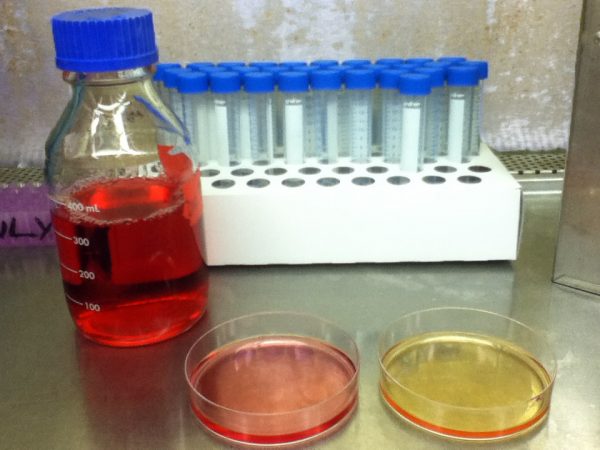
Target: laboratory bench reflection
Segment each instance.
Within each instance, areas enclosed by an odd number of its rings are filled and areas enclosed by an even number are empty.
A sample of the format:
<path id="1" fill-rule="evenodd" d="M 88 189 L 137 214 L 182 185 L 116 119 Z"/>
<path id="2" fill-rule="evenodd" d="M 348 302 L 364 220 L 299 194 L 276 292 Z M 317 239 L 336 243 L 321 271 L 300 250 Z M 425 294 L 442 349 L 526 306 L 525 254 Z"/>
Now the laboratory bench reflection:
<path id="1" fill-rule="evenodd" d="M 204 317 L 191 331 L 171 340 L 144 348 L 118 349 L 93 344 L 76 334 L 65 304 L 54 248 L 3 249 L 0 266 L 0 365 L 3 374 L 0 392 L 0 448 L 54 448 L 226 448 L 202 430 L 189 408 L 184 370 L 185 354 L 197 338 L 215 325 L 232 318 L 259 311 L 280 310 L 307 312 L 328 319 L 352 334 L 360 351 L 359 408 L 350 422 L 336 434 L 310 447 L 329 449 L 360 448 L 459 449 L 465 445 L 431 436 L 406 424 L 386 409 L 378 394 L 377 342 L 379 333 L 395 318 L 412 311 L 441 306 L 463 306 L 483 309 L 507 315 L 548 333 L 558 361 L 558 372 L 550 415 L 543 427 L 523 437 L 493 445 L 493 449 L 596 449 L 600 443 L 600 379 L 593 374 L 600 373 L 600 359 L 587 357 L 600 353 L 600 302 L 596 297 L 554 285 L 550 282 L 560 204 L 559 196 L 526 198 L 519 260 L 512 262 L 244 267 L 223 267 L 210 269 L 209 305 Z M 487 445 L 470 445 L 474 448 L 491 448 Z"/>

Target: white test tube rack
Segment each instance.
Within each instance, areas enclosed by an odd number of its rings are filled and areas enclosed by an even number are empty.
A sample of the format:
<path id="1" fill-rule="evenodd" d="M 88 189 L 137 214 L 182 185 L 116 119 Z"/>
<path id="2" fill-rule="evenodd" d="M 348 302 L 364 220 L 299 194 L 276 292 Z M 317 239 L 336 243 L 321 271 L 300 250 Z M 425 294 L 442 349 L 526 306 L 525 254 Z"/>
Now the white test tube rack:
<path id="1" fill-rule="evenodd" d="M 427 163 L 421 172 L 403 172 L 397 164 L 386 163 L 381 156 L 372 157 L 368 163 L 352 163 L 349 157 L 342 157 L 334 164 L 310 163 L 287 165 L 283 158 L 276 158 L 267 165 L 244 163 L 231 167 L 211 164 L 202 168 L 204 256 L 208 266 L 287 264 L 514 260 L 517 256 L 521 216 L 521 187 L 488 147 L 482 143 L 480 154 L 467 163 L 454 163 L 443 157 L 434 163 Z"/>

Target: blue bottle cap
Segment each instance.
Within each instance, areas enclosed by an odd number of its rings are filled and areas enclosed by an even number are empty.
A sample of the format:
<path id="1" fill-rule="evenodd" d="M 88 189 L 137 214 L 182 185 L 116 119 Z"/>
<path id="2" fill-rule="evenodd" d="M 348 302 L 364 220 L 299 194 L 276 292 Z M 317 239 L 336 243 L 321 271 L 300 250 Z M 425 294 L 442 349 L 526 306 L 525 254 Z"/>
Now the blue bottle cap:
<path id="1" fill-rule="evenodd" d="M 346 88 L 351 90 L 366 89 L 372 89 L 376 87 L 376 76 L 374 70 L 364 69 L 353 69 L 345 72 L 345 82 Z"/>
<path id="2" fill-rule="evenodd" d="M 371 61 L 367 59 L 351 59 L 343 61 L 343 65 L 351 66 L 355 67 L 358 66 L 362 66 L 366 65 L 371 64 Z"/>
<path id="3" fill-rule="evenodd" d="M 413 71 L 421 66 L 419 64 L 409 63 L 402 63 L 404 64 L 400 64 L 392 66 L 395 69 L 403 69 L 411 71 Z"/>
<path id="4" fill-rule="evenodd" d="M 160 63 L 155 65 L 155 72 L 153 78 L 156 81 L 162 81 L 164 77 L 164 74 L 165 70 L 175 68 L 181 68 L 181 65 L 178 63 Z"/>
<path id="5" fill-rule="evenodd" d="M 367 64 L 369 65 L 360 66 L 360 69 L 364 69 L 373 70 L 375 73 L 376 78 L 376 82 L 378 82 L 380 78 L 380 75 L 383 70 L 387 70 L 391 68 L 390 67 L 385 65 L 377 64 Z"/>
<path id="6" fill-rule="evenodd" d="M 376 64 L 391 66 L 395 65 L 402 64 L 405 62 L 403 58 L 397 58 L 391 57 L 389 58 L 381 58 L 377 60 L 376 59 Z"/>
<path id="7" fill-rule="evenodd" d="M 178 82 L 178 75 L 192 72 L 188 69 L 182 68 L 171 68 L 164 71 L 163 79 L 163 83 L 165 87 L 170 88 L 177 88 Z"/>
<path id="8" fill-rule="evenodd" d="M 399 82 L 398 86 L 401 94 L 406 95 L 429 95 L 431 92 L 431 84 L 430 77 L 424 74 L 410 73 L 406 73 L 399 76 Z"/>
<path id="9" fill-rule="evenodd" d="M 307 66 L 307 63 L 304 61 L 282 61 L 284 62 L 280 62 L 279 66 L 284 68 L 289 71 L 292 71 L 299 67 Z"/>
<path id="10" fill-rule="evenodd" d="M 265 67 L 260 70 L 266 72 L 273 74 L 275 82 L 277 83 L 279 78 L 279 74 L 288 71 L 284 68 L 279 66 L 276 66 L 272 67 Z"/>
<path id="11" fill-rule="evenodd" d="M 208 67 L 215 67 L 215 64 L 211 62 L 200 61 L 196 61 L 196 62 L 187 63 L 186 68 L 197 71 L 202 71 L 203 68 Z"/>
<path id="12" fill-rule="evenodd" d="M 431 86 L 433 88 L 444 86 L 445 82 L 445 71 L 443 68 L 425 67 L 420 67 L 413 72 L 424 74 L 430 76 Z"/>
<path id="13" fill-rule="evenodd" d="M 478 72 L 478 76 L 480 80 L 483 80 L 488 78 L 488 73 L 489 69 L 488 62 L 484 60 L 469 60 L 459 64 L 461 65 L 472 66 L 477 68 Z"/>
<path id="14" fill-rule="evenodd" d="M 80 72 L 103 72 L 129 69 L 151 65 L 158 61 L 158 52 L 156 48 L 152 14 L 149 10 L 130 8 L 99 8 L 95 9 L 85 9 L 63 12 L 52 17 L 52 27 L 56 52 L 56 66 L 62 70 Z"/>
<path id="15" fill-rule="evenodd" d="M 475 67 L 464 65 L 454 65 L 449 67 L 447 71 L 447 84 L 450 86 L 459 86 L 470 87 L 477 86 L 479 82 L 478 69 L 479 68 Z"/>
<path id="16" fill-rule="evenodd" d="M 406 63 L 412 64 L 416 64 L 420 66 L 430 62 L 433 62 L 434 60 L 433 58 L 421 57 L 412 57 L 406 59 Z"/>
<path id="17" fill-rule="evenodd" d="M 293 71 L 305 72 L 309 74 L 309 77 L 311 73 L 317 70 L 319 70 L 319 68 L 315 66 L 310 66 L 306 65 L 308 66 L 297 66 L 292 69 L 287 69 Z"/>
<path id="18" fill-rule="evenodd" d="M 316 66 L 323 69 L 338 65 L 338 61 L 333 59 L 322 59 L 320 60 L 315 60 L 310 63 L 311 66 Z"/>
<path id="19" fill-rule="evenodd" d="M 274 91 L 275 81 L 274 76 L 272 73 L 261 71 L 257 72 L 251 72 L 243 74 L 243 81 L 246 92 L 251 93 L 266 93 Z"/>
<path id="20" fill-rule="evenodd" d="M 180 93 L 188 94 L 195 93 L 200 93 L 208 91 L 208 74 L 201 72 L 191 72 L 183 72 L 177 74 L 177 88 Z"/>
<path id="21" fill-rule="evenodd" d="M 192 70 L 209 74 L 213 73 L 220 72 L 228 71 L 228 69 L 224 67 L 214 66 L 201 66 L 197 67 L 194 67 Z"/>
<path id="22" fill-rule="evenodd" d="M 213 92 L 220 93 L 231 93 L 239 91 L 241 88 L 241 77 L 239 73 L 232 71 L 225 71 L 223 72 L 216 72 L 210 73 L 209 77 L 211 89 Z"/>
<path id="23" fill-rule="evenodd" d="M 278 63 L 274 61 L 254 61 L 249 63 L 249 66 L 254 67 L 255 67 L 261 70 L 265 67 L 275 67 L 279 64 Z"/>
<path id="24" fill-rule="evenodd" d="M 338 90 L 341 88 L 342 80 L 342 75 L 341 71 L 335 70 L 320 69 L 313 71 L 310 75 L 310 80 L 311 86 L 313 90 Z"/>
<path id="25" fill-rule="evenodd" d="M 308 91 L 309 87 L 309 77 L 307 72 L 286 71 L 279 73 L 278 85 L 279 83 L 279 90 L 282 92 L 304 92 Z"/>
<path id="26" fill-rule="evenodd" d="M 447 80 L 447 71 L 449 67 L 453 65 L 453 63 L 448 61 L 433 61 L 435 62 L 430 62 L 425 64 L 422 68 L 431 68 L 442 69 L 444 73 L 444 79 Z"/>
<path id="27" fill-rule="evenodd" d="M 443 61 L 445 61 L 453 63 L 458 63 L 467 61 L 467 58 L 462 56 L 444 56 L 437 59 L 437 61 L 445 62 Z"/>
<path id="28" fill-rule="evenodd" d="M 229 70 L 237 72 L 241 74 L 242 75 L 246 73 L 257 72 L 261 71 L 260 70 L 260 69 L 256 67 L 244 66 L 234 66 L 236 67 L 231 67 Z"/>
<path id="29" fill-rule="evenodd" d="M 228 69 L 239 66 L 244 66 L 246 65 L 244 61 L 222 61 L 217 64 L 217 66 L 226 68 L 227 69 Z"/>
<path id="30" fill-rule="evenodd" d="M 380 88 L 385 89 L 398 89 L 398 84 L 400 75 L 410 72 L 408 70 L 402 69 L 386 69 L 381 72 L 379 80 L 379 84 Z"/>

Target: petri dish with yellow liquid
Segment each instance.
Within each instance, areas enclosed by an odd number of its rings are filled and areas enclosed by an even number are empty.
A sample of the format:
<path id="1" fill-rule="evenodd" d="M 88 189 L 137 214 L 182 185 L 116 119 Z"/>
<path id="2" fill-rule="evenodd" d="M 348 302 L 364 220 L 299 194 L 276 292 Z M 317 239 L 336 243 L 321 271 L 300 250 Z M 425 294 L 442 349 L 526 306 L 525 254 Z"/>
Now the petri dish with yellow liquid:
<path id="1" fill-rule="evenodd" d="M 414 425 L 432 433 L 461 440 L 486 441 L 505 439 L 526 433 L 543 423 L 549 412 L 552 390 L 556 372 L 556 362 L 552 349 L 542 334 L 515 320 L 498 314 L 475 309 L 447 307 L 425 310 L 406 315 L 390 325 L 382 334 L 379 341 L 380 391 L 384 402 L 399 416 Z"/>

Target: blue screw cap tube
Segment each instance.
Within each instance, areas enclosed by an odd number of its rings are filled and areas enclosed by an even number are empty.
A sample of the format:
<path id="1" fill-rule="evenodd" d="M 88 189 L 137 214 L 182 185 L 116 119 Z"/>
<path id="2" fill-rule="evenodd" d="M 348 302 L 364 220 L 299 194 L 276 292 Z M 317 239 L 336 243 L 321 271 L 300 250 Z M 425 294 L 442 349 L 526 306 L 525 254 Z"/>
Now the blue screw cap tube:
<path id="1" fill-rule="evenodd" d="M 467 61 L 467 58 L 463 56 L 441 56 L 443 57 L 439 57 L 436 61 L 441 62 L 449 62 L 453 64 L 457 64 L 460 63 Z"/>
<path id="2" fill-rule="evenodd" d="M 267 67 L 277 67 L 278 63 L 274 61 L 254 61 L 249 63 L 249 66 L 259 68 L 257 69 L 262 70 Z"/>
<path id="3" fill-rule="evenodd" d="M 428 98 L 431 92 L 431 81 L 429 76 L 424 74 L 409 73 L 400 75 L 399 80 L 399 88 L 402 104 L 402 129 L 401 160 L 400 165 L 401 169 L 411 172 L 417 172 L 421 170 L 423 165 L 425 149 L 425 142 L 427 107 Z"/>
<path id="4" fill-rule="evenodd" d="M 194 61 L 196 62 L 191 62 L 187 64 L 186 65 L 186 69 L 187 68 L 194 71 L 203 71 L 203 68 L 210 67 L 215 67 L 215 65 L 213 62 L 203 61 Z"/>
<path id="5" fill-rule="evenodd" d="M 379 153 L 381 150 L 381 117 L 382 99 L 379 87 L 380 76 L 383 70 L 389 69 L 391 67 L 381 64 L 370 64 L 360 67 L 363 69 L 373 70 L 375 72 L 376 82 L 376 86 L 373 91 L 372 108 L 372 144 L 374 153 Z"/>
<path id="6" fill-rule="evenodd" d="M 406 59 L 406 63 L 411 64 L 415 64 L 419 66 L 422 66 L 427 63 L 432 62 L 435 60 L 433 58 L 423 57 L 412 57 Z"/>
<path id="7" fill-rule="evenodd" d="M 306 133 L 307 111 L 307 106 L 309 90 L 309 80 L 308 73 L 304 72 L 295 72 L 282 72 L 279 76 L 279 89 L 282 95 L 283 101 L 283 136 L 285 160 L 287 164 L 303 164 L 305 156 L 307 135 Z"/>
<path id="8" fill-rule="evenodd" d="M 274 157 L 274 135 L 275 131 L 274 124 L 274 118 L 273 97 L 275 85 L 273 74 L 268 72 L 245 73 L 243 80 L 248 102 L 249 122 L 251 135 L 250 140 L 251 158 L 253 162 L 270 163 Z"/>
<path id="9" fill-rule="evenodd" d="M 382 113 L 380 126 L 381 142 L 381 151 L 386 162 L 393 163 L 400 163 L 401 159 L 402 128 L 402 105 L 400 93 L 398 92 L 399 79 L 401 75 L 409 72 L 406 70 L 397 70 L 389 69 L 381 72 L 380 77 L 379 84 L 381 95 L 381 105 Z"/>
<path id="10" fill-rule="evenodd" d="M 402 64 L 406 61 L 405 60 L 401 58 L 389 57 L 387 58 L 381 58 L 377 60 L 376 59 L 376 64 L 388 66 L 388 68 L 392 68 L 392 66 Z"/>
<path id="11" fill-rule="evenodd" d="M 319 60 L 315 60 L 310 63 L 311 66 L 315 66 L 321 69 L 326 69 L 331 67 L 336 66 L 339 64 L 337 60 L 331 59 L 323 59 Z"/>
<path id="12" fill-rule="evenodd" d="M 376 75 L 374 71 L 366 69 L 356 69 L 352 70 L 348 70 L 345 75 L 345 83 L 346 87 L 344 105 L 343 119 L 345 123 L 344 130 L 347 136 L 345 141 L 348 147 L 352 162 L 366 163 L 370 161 L 372 150 L 372 117 L 373 111 L 372 107 L 373 95 L 373 91 L 376 86 Z"/>
<path id="13" fill-rule="evenodd" d="M 184 117 L 183 114 L 183 107 L 181 95 L 178 91 L 178 76 L 181 74 L 190 73 L 190 70 L 182 68 L 174 68 L 165 70 L 164 74 L 163 83 L 165 91 L 165 97 L 164 101 L 169 105 L 171 109 L 183 124 Z"/>
<path id="14" fill-rule="evenodd" d="M 425 163 L 436 162 L 447 140 L 447 126 L 448 102 L 447 91 L 445 87 L 445 70 L 440 67 L 423 67 L 416 70 L 415 73 L 421 73 L 429 76 L 432 88 L 427 109 L 425 144 Z"/>
<path id="15" fill-rule="evenodd" d="M 218 67 L 223 67 L 227 69 L 230 69 L 236 67 L 241 67 L 246 65 L 244 61 L 222 61 L 217 64 Z"/>
<path id="16" fill-rule="evenodd" d="M 250 162 L 252 157 L 251 152 L 251 131 L 248 98 L 245 91 L 241 91 L 239 95 L 240 99 L 239 107 L 240 106 L 239 115 L 240 125 L 239 160 L 242 162 Z M 238 73 L 243 80 L 244 75 L 250 73 L 257 73 L 261 71 L 257 67 L 243 66 L 236 66 L 229 69 Z"/>
<path id="17" fill-rule="evenodd" d="M 470 153 L 473 156 L 477 156 L 480 152 L 483 117 L 483 96 L 482 96 L 484 80 L 488 78 L 488 72 L 489 70 L 487 61 L 475 61 L 471 60 L 460 64 L 476 68 L 478 72 L 479 84 L 473 88 L 473 107 L 471 124 Z"/>
<path id="18" fill-rule="evenodd" d="M 311 73 L 310 78 L 312 90 L 311 111 L 311 118 L 313 134 L 313 138 L 312 142 L 313 148 L 311 152 L 320 162 L 331 163 L 337 162 L 338 158 L 338 145 L 339 98 L 341 93 L 342 81 L 342 77 L 340 71 L 332 70 L 317 70 Z"/>
<path id="19" fill-rule="evenodd" d="M 161 63 L 157 64 L 156 63 L 155 72 L 153 77 L 153 81 L 158 93 L 162 100 L 166 103 L 167 99 L 166 90 L 163 83 L 165 71 L 168 69 L 181 68 L 181 65 L 178 63 Z"/>
<path id="20" fill-rule="evenodd" d="M 361 66 L 363 66 L 371 64 L 371 61 L 368 59 L 350 59 L 343 61 L 343 65 L 351 66 L 357 68 Z"/>
<path id="21" fill-rule="evenodd" d="M 190 133 L 192 148 L 198 159 L 201 166 L 208 164 L 210 160 L 210 126 L 209 122 L 210 100 L 208 93 L 208 75 L 202 72 L 192 72 L 178 74 L 178 90 L 182 96 L 183 104 L 184 123 Z"/>
<path id="22" fill-rule="evenodd" d="M 302 67 L 307 66 L 307 62 L 298 60 L 299 61 L 284 61 L 279 64 L 280 67 L 282 67 L 288 71 L 292 71 L 294 70 L 298 67 Z"/>
<path id="23" fill-rule="evenodd" d="M 473 104 L 473 94 L 474 88 L 479 84 L 478 68 L 461 65 L 448 67 L 447 81 L 449 93 L 448 142 L 448 148 L 447 152 L 448 158 L 451 162 L 458 163 L 468 162 L 470 160 L 471 142 L 471 119 Z"/>
<path id="24" fill-rule="evenodd" d="M 210 84 L 212 92 L 214 113 L 214 126 L 216 150 L 216 159 L 219 165 L 224 166 L 236 165 L 239 161 L 240 157 L 240 100 L 241 78 L 237 72 L 229 71 L 223 72 L 215 72 L 210 74 Z"/>
<path id="25" fill-rule="evenodd" d="M 273 74 L 276 85 L 274 96 L 275 126 L 275 147 L 274 152 L 277 157 L 283 156 L 283 97 L 278 87 L 279 77 L 280 73 L 288 71 L 283 67 L 278 66 L 274 67 L 265 67 L 261 70 Z"/>

